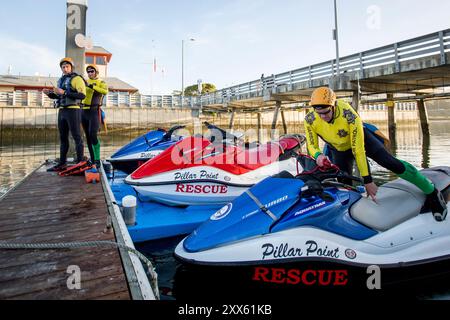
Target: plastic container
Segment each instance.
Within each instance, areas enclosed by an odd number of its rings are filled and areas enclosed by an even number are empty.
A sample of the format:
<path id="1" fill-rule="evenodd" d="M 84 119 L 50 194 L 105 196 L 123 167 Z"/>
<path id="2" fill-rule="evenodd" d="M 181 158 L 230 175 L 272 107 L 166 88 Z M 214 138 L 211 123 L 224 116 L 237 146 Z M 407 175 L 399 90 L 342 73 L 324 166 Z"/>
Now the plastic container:
<path id="1" fill-rule="evenodd" d="M 97 169 L 95 168 L 91 168 L 93 169 L 86 170 L 85 173 L 85 179 L 87 183 L 92 183 L 94 184 L 100 182 L 100 175 Z"/>
<path id="2" fill-rule="evenodd" d="M 137 201 L 136 197 L 130 195 L 126 196 L 122 199 L 122 214 L 126 225 L 128 226 L 132 226 L 136 225 L 136 213 Z"/>

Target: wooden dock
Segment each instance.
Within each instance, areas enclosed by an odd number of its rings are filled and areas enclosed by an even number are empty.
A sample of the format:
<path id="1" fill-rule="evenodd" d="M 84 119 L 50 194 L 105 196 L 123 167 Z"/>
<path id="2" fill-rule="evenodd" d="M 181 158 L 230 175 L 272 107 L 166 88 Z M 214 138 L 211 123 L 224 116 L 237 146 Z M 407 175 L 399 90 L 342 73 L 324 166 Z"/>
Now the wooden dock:
<path id="1" fill-rule="evenodd" d="M 61 177 L 54 173 L 47 173 L 43 166 L 30 175 L 0 201 L 0 242 L 13 243 L 60 243 L 94 241 L 115 241 L 118 230 L 106 229 L 109 213 L 108 209 L 107 195 L 103 190 L 101 183 L 87 184 L 83 177 Z M 132 285 L 125 269 L 133 264 L 124 261 L 124 254 L 119 253 L 119 249 L 110 247 L 89 247 L 73 249 L 30 250 L 0 250 L 0 299 L 74 299 L 78 300 L 93 299 L 132 299 Z M 74 271 L 78 267 L 80 271 L 79 287 L 74 288 Z"/>

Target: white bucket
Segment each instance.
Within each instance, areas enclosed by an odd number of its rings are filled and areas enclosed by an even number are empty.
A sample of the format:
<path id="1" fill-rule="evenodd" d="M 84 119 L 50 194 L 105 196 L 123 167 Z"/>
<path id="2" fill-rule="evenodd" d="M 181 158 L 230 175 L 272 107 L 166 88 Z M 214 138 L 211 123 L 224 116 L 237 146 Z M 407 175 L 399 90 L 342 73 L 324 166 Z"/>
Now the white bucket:
<path id="1" fill-rule="evenodd" d="M 136 197 L 129 195 L 130 196 L 125 196 L 122 200 L 122 214 L 125 222 L 127 226 L 132 226 L 136 225 L 136 213 L 137 201 Z"/>

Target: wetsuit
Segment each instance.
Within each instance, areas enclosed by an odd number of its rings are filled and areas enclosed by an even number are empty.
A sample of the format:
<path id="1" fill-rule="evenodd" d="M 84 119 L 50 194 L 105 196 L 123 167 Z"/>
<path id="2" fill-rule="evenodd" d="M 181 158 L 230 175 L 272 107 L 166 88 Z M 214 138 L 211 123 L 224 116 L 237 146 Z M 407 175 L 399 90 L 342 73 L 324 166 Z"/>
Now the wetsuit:
<path id="1" fill-rule="evenodd" d="M 414 184 L 428 195 L 434 192 L 434 185 L 426 177 L 419 173 L 415 167 L 408 163 L 392 156 L 370 130 L 363 128 L 362 120 L 356 112 L 350 105 L 343 101 L 338 100 L 334 109 L 333 119 L 329 122 L 324 121 L 314 110 L 306 115 L 304 124 L 305 128 L 308 147 L 308 152 L 316 159 L 322 153 L 319 147 L 318 139 L 319 135 L 323 140 L 329 144 L 332 161 L 344 171 L 351 175 L 352 170 L 353 160 L 356 159 L 357 166 L 365 184 L 371 183 L 372 179 L 367 160 L 367 156 L 383 167 L 393 172 L 402 178 Z"/>
<path id="2" fill-rule="evenodd" d="M 91 160 L 94 161 L 100 161 L 100 142 L 97 135 L 99 130 L 101 114 L 99 114 L 104 95 L 108 95 L 108 88 L 106 83 L 99 79 L 89 79 L 87 82 L 86 97 L 83 101 L 82 120 L 82 125 L 85 133 Z"/>
<path id="3" fill-rule="evenodd" d="M 84 151 L 83 141 L 80 133 L 81 113 L 80 105 L 82 100 L 86 97 L 86 88 L 85 83 L 82 77 L 75 73 L 70 73 L 72 74 L 64 75 L 58 81 L 58 88 L 62 89 L 65 91 L 64 95 L 58 95 L 50 92 L 49 97 L 56 100 L 56 105 L 59 109 L 58 116 L 58 125 L 60 140 L 60 157 L 59 164 L 62 165 L 67 162 L 67 155 L 69 148 L 69 131 L 75 141 L 75 145 L 77 157 L 77 162 L 83 161 Z"/>

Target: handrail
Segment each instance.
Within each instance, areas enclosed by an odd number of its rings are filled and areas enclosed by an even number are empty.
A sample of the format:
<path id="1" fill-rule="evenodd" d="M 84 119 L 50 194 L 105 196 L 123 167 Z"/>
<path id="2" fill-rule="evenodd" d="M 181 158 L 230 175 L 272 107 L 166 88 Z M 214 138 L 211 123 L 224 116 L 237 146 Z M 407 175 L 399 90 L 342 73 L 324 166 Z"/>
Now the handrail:
<path id="1" fill-rule="evenodd" d="M 263 96 L 268 92 L 276 93 L 278 88 L 284 86 L 290 86 L 291 91 L 295 85 L 306 89 L 312 86 L 314 80 L 326 79 L 336 75 L 337 68 L 335 59 L 323 62 L 239 84 L 210 93 L 193 97 L 184 97 L 171 95 L 133 95 L 116 92 L 111 92 L 106 99 L 106 106 L 118 106 L 163 108 L 167 107 L 176 108 L 183 106 L 192 108 L 199 105 L 221 104 L 236 100 Z M 447 64 L 446 53 L 450 51 L 450 28 L 437 32 L 354 54 L 340 58 L 340 70 L 341 74 L 353 72 L 358 73 L 360 79 L 364 78 L 365 71 L 375 67 L 395 65 L 395 72 L 400 72 L 400 63 L 408 60 L 439 55 L 441 64 Z M 23 93 L 17 91 L 13 93 L 0 92 L 0 105 L 25 105 L 31 102 L 39 106 L 52 106 L 51 100 L 41 93 Z"/>

